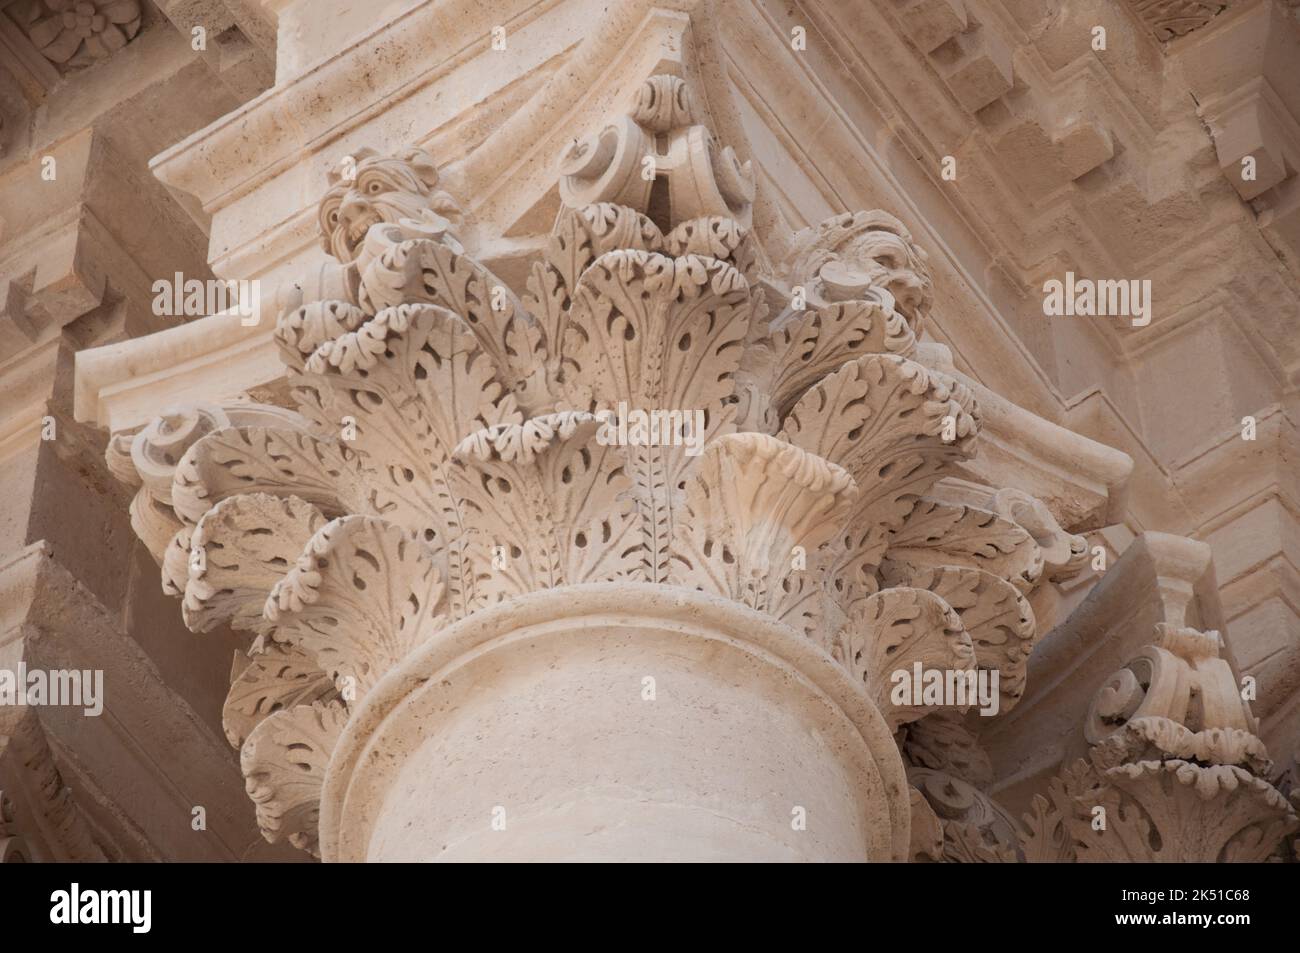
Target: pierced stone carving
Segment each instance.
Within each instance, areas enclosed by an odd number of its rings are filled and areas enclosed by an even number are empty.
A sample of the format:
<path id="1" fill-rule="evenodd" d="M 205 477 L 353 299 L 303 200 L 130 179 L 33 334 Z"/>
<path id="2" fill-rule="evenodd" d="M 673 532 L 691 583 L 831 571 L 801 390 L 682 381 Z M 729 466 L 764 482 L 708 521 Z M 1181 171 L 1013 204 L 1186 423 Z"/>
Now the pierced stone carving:
<path id="1" fill-rule="evenodd" d="M 204 404 L 168 410 L 134 433 L 114 435 L 106 451 L 107 464 L 117 479 L 138 489 L 130 507 L 133 529 L 157 561 L 161 563 L 165 552 L 187 522 L 175 509 L 173 497 L 175 472 L 189 449 L 205 435 L 239 426 L 299 424 L 302 418 L 280 407 L 241 401 L 220 405 Z M 191 525 L 207 511 L 207 505 L 191 507 Z M 182 581 L 172 593 L 178 595 L 186 589 Z"/>
<path id="2" fill-rule="evenodd" d="M 329 523 L 312 536 L 295 566 L 277 582 L 266 600 L 265 618 L 276 625 L 275 639 L 297 645 L 331 677 L 346 700 L 363 694 L 400 658 L 444 624 L 445 589 L 432 552 L 401 527 L 372 517 L 346 516 Z"/>
<path id="3" fill-rule="evenodd" d="M 975 405 L 969 394 L 919 365 L 897 356 L 872 354 L 855 359 L 808 389 L 785 419 L 780 437 L 844 467 L 857 482 L 860 491 L 846 530 L 828 569 L 833 599 L 843 613 L 851 614 L 880 587 L 877 573 L 894 534 L 900 530 L 920 495 L 943 474 L 944 466 L 970 453 L 976 429 Z M 952 439 L 944 439 L 950 426 Z"/>
<path id="4" fill-rule="evenodd" d="M 906 566 L 910 572 L 942 566 L 959 566 L 988 573 L 1009 583 L 1021 592 L 1028 592 L 1039 579 L 1043 570 L 1043 554 L 1033 537 L 1019 525 L 989 512 L 967 506 L 956 506 L 924 499 L 910 514 L 891 539 L 889 557 L 894 566 Z"/>
<path id="5" fill-rule="evenodd" d="M 851 618 L 841 630 L 831 648 L 832 655 L 861 679 L 892 729 L 922 717 L 931 709 L 914 698 L 910 704 L 899 705 L 892 696 L 891 673 L 898 671 L 910 672 L 918 663 L 923 669 L 960 673 L 971 672 L 976 664 L 970 638 L 957 615 L 940 597 L 921 589 L 895 587 L 874 594 L 865 600 L 858 615 Z"/>
<path id="6" fill-rule="evenodd" d="M 884 570 L 885 579 L 907 578 L 910 585 L 929 590 L 942 598 L 957 614 L 970 636 L 974 653 L 980 667 L 999 670 L 1000 711 L 1010 710 L 1024 692 L 1026 669 L 1030 652 L 1038 634 L 1033 613 L 1027 601 L 1012 584 L 984 570 L 948 565 L 919 569 L 907 576 L 895 577 L 898 567 L 891 562 Z"/>
<path id="7" fill-rule="evenodd" d="M 915 335 L 897 312 L 875 301 L 861 300 L 790 312 L 778 318 L 771 336 L 775 352 L 771 361 L 772 379 L 768 383 L 775 412 L 780 419 L 788 416 L 796 400 L 814 383 L 855 358 L 875 353 L 887 353 L 907 357 L 915 351 Z"/>
<path id="8" fill-rule="evenodd" d="M 249 662 L 233 680 L 223 710 L 223 722 L 227 738 L 234 748 L 241 748 L 253 729 L 267 717 L 279 711 L 313 703 L 341 701 L 333 682 L 303 649 L 293 644 L 280 643 L 267 639 L 254 649 Z"/>
<path id="9" fill-rule="evenodd" d="M 1279 841 L 1297 828 L 1295 812 L 1271 784 L 1236 766 L 1221 765 L 1209 767 L 1174 760 L 1131 763 L 1107 770 L 1102 776 L 1106 787 L 1099 801 L 1112 821 L 1104 831 L 1095 832 L 1075 815 L 1066 822 L 1073 833 L 1080 862 L 1122 861 L 1181 862 L 1260 862 L 1269 858 Z"/>
<path id="10" fill-rule="evenodd" d="M 663 248 L 663 235 L 651 220 L 635 210 L 609 203 L 598 203 L 575 209 L 563 208 L 560 212 L 541 260 L 532 265 L 524 307 L 536 318 L 545 355 L 544 375 L 550 389 L 557 397 L 563 386 L 567 369 L 562 363 L 570 312 L 580 276 L 598 257 L 618 249 L 653 251 Z"/>
<path id="11" fill-rule="evenodd" d="M 266 625 L 262 612 L 267 595 L 325 519 L 318 508 L 296 497 L 280 498 L 264 494 L 242 494 L 222 501 L 204 514 L 188 538 L 188 572 L 184 590 L 183 611 L 186 625 L 195 632 L 207 631 L 226 621 L 238 628 L 261 633 Z"/>
<path id="12" fill-rule="evenodd" d="M 259 825 L 270 842 L 286 839 L 293 845 L 318 856 L 317 837 L 320 791 L 330 754 L 346 721 L 346 714 L 341 705 L 317 702 L 309 705 L 299 705 L 270 715 L 254 729 L 243 746 L 240 759 L 249 795 L 256 806 Z"/>
<path id="13" fill-rule="evenodd" d="M 821 610 L 822 590 L 806 570 L 810 558 L 815 565 L 824 546 L 842 529 L 858 490 L 848 473 L 833 463 L 762 434 L 733 434 L 714 440 L 693 472 L 686 495 L 687 518 L 678 524 L 670 582 L 718 593 L 770 614 L 811 636 Z"/>
<path id="14" fill-rule="evenodd" d="M 614 251 L 596 260 L 579 279 L 566 345 L 566 399 L 574 406 L 607 410 L 621 407 L 702 415 L 703 431 L 693 436 L 700 441 L 720 436 L 732 429 L 734 377 L 750 315 L 749 287 L 737 269 L 724 262 L 694 255 L 674 259 L 653 252 Z M 643 573 L 649 582 L 667 580 L 674 511 L 679 505 L 688 457 L 685 445 L 639 440 L 627 448 L 628 464 L 641 525 Z"/>
<path id="15" fill-rule="evenodd" d="M 603 424 L 589 413 L 565 412 L 530 419 L 522 424 L 501 424 L 469 435 L 453 453 L 448 483 L 461 505 L 469 564 L 479 567 L 475 575 L 477 604 L 486 604 L 535 590 L 573 584 L 636 578 L 640 565 L 636 523 L 627 502 L 630 484 L 621 453 L 597 439 Z M 518 528 L 529 527 L 522 536 Z"/>
<path id="16" fill-rule="evenodd" d="M 223 714 L 266 834 L 314 850 L 326 768 L 346 723 L 370 706 L 391 704 L 401 678 L 384 677 L 436 648 L 443 632 L 462 633 L 551 591 L 657 592 L 755 614 L 835 674 L 871 716 L 899 780 L 903 764 L 886 731 L 895 731 L 915 769 L 981 784 L 990 768 L 954 705 L 891 698 L 892 675 L 915 666 L 957 673 L 997 670 L 1005 709 L 1022 695 L 1027 655 L 1039 634 L 1026 597 L 1048 568 L 1070 565 L 1077 545 L 1031 496 L 988 488 L 987 509 L 927 495 L 975 452 L 980 412 L 967 387 L 910 359 L 933 296 L 923 254 L 899 222 L 880 212 L 842 216 L 803 236 L 791 258 L 769 273 L 747 225 L 753 178 L 711 140 L 679 78 L 656 76 L 644 86 L 632 114 L 570 152 L 562 190 L 566 203 L 521 295 L 464 250 L 452 231 L 454 202 L 436 190 L 438 174 L 424 153 L 359 157 L 354 180 L 335 179 L 320 208 L 323 240 L 343 271 L 342 298 L 290 302 L 274 332 L 298 411 L 239 404 L 168 417 L 110 448 L 110 462 L 157 519 L 137 521 L 158 547 L 169 589 L 184 598 L 184 621 L 197 632 L 225 622 L 255 636 L 248 664 L 238 670 Z M 979 794 L 975 811 L 946 804 L 954 783 L 925 780 L 920 789 L 935 807 L 917 852 L 943 858 L 1009 859 L 1017 849 L 1000 814 Z M 669 204 L 628 162 L 653 153 Z M 889 795 L 895 823 L 907 819 L 901 779 Z M 806 282 L 804 301 L 781 283 Z"/>

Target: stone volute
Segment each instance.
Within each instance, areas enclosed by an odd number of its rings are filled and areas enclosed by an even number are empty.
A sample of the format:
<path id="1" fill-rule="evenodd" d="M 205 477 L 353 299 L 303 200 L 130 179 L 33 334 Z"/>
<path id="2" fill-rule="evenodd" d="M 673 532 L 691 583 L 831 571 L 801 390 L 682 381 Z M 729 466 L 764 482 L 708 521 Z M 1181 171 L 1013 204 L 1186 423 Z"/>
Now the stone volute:
<path id="1" fill-rule="evenodd" d="M 980 412 L 967 386 L 912 359 L 934 295 L 924 253 L 897 219 L 878 211 L 841 216 L 796 234 L 789 256 L 772 263 L 750 227 L 753 171 L 713 138 L 678 77 L 653 76 L 630 114 L 561 157 L 563 209 L 524 289 L 508 286 L 458 241 L 459 213 L 426 153 L 363 154 L 327 192 L 320 215 L 324 243 L 337 260 L 336 298 L 294 301 L 275 330 L 295 408 L 238 402 L 179 413 L 111 444 L 113 470 L 138 488 L 132 518 L 196 633 L 227 623 L 252 634 L 250 653 L 234 675 L 224 717 L 264 833 L 330 860 L 609 859 L 905 860 L 916 806 L 897 739 L 935 706 L 891 697 L 891 674 L 914 668 L 997 672 L 1002 710 L 1017 703 L 1037 630 L 1028 598 L 1043 579 L 1077 561 L 1079 546 L 1041 506 L 983 507 L 957 501 L 936 486 L 975 451 Z M 652 145 L 664 183 L 640 178 L 638 156 Z"/>

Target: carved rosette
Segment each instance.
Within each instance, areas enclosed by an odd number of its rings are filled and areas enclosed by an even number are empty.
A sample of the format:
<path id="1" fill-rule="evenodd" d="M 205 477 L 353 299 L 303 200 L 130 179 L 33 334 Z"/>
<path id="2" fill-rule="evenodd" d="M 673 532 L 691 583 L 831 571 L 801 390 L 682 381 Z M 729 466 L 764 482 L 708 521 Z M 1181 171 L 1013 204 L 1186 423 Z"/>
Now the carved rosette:
<path id="1" fill-rule="evenodd" d="M 20 0 L 13 5 L 11 14 L 27 34 L 33 46 L 48 60 L 66 70 L 82 67 L 108 57 L 122 48 L 139 33 L 142 22 L 142 12 L 138 0 Z"/>
<path id="2" fill-rule="evenodd" d="M 173 413 L 113 443 L 114 471 L 139 486 L 137 529 L 164 566 L 165 588 L 183 598 L 185 622 L 198 632 L 226 623 L 254 634 L 250 664 L 237 675 L 224 713 L 266 836 L 315 850 L 319 796 L 333 746 L 388 672 L 474 615 L 556 588 L 612 584 L 698 591 L 763 614 L 848 676 L 893 730 L 944 709 L 889 701 L 890 673 L 913 667 L 1000 672 L 1004 710 L 1021 694 L 1026 656 L 1038 634 L 1025 597 L 1043 578 L 1045 538 L 1011 511 L 948 503 L 927 493 L 974 451 L 980 412 L 964 386 L 912 360 L 916 331 L 933 299 L 923 256 L 900 223 L 879 212 L 836 218 L 803 242 L 783 273 L 813 291 L 798 297 L 765 272 L 748 224 L 753 174 L 700 125 L 680 79 L 654 77 L 633 112 L 563 158 L 565 206 L 525 289 L 513 289 L 460 247 L 447 216 L 452 208 L 424 154 L 361 158 L 354 183 L 337 182 L 321 205 L 323 240 L 349 274 L 347 299 L 308 301 L 282 314 L 275 333 L 298 410 L 242 404 Z M 622 413 L 678 415 L 652 439 L 639 439 L 613 421 Z M 626 165 L 648 149 L 668 181 L 668 203 Z"/>

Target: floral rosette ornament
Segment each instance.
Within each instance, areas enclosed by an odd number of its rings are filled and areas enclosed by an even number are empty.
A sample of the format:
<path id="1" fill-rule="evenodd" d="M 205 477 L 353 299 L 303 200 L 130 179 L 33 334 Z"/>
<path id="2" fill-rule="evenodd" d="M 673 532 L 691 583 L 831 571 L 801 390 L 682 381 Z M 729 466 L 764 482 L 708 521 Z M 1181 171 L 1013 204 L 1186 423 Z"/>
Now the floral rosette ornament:
<path id="1" fill-rule="evenodd" d="M 80 67 L 107 56 L 125 46 L 140 30 L 142 15 L 138 0 L 33 0 L 20 6 L 17 12 L 33 45 L 50 61 L 68 68 Z"/>

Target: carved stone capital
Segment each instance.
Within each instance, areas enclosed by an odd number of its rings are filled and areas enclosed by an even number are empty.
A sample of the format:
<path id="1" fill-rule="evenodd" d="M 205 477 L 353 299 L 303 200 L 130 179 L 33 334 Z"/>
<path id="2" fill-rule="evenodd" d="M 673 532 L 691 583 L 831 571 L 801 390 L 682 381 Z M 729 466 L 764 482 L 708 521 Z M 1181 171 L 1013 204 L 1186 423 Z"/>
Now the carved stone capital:
<path id="1" fill-rule="evenodd" d="M 1294 808 L 1271 781 L 1272 765 L 1229 666 L 1218 656 L 1222 643 L 1218 633 L 1160 623 L 1155 641 L 1103 685 L 1094 699 L 1084 731 L 1092 745 L 1087 761 L 1078 761 L 1050 783 L 1047 797 L 1036 795 L 1024 851 L 1031 861 L 1124 861 L 1259 862 L 1284 852 L 1287 838 L 1300 827 Z"/>
<path id="2" fill-rule="evenodd" d="M 336 860 L 486 851 L 474 830 L 474 789 L 401 740 L 412 727 L 378 722 L 398 704 L 450 713 L 471 681 L 486 724 L 509 712 L 508 673 L 537 679 L 531 704 L 558 723 L 602 724 L 602 701 L 569 684 L 597 652 L 603 678 L 693 678 L 689 697 L 730 705 L 729 671 L 832 685 L 836 711 L 823 730 L 858 732 L 844 755 L 811 754 L 809 798 L 825 797 L 835 772 L 847 770 L 865 784 L 836 810 L 864 811 L 845 848 L 855 857 L 903 857 L 909 805 L 895 731 L 925 777 L 920 789 L 940 818 L 944 860 L 1018 858 L 1015 828 L 972 783 L 987 777 L 987 758 L 956 721 L 973 700 L 893 697 L 899 671 L 932 670 L 956 677 L 998 675 L 999 694 L 985 715 L 1012 708 L 1025 691 L 1028 656 L 1040 633 L 1027 597 L 1046 577 L 1076 569 L 1083 546 L 1023 489 L 984 486 L 969 500 L 946 491 L 978 445 L 981 413 L 969 385 L 917 361 L 916 332 L 934 298 L 924 255 L 900 223 L 881 212 L 844 215 L 804 234 L 778 275 L 764 265 L 747 225 L 746 171 L 732 167 L 700 124 L 680 79 L 655 76 L 626 118 L 570 155 L 563 208 L 525 289 L 512 288 L 457 241 L 428 155 L 354 156 L 355 167 L 335 174 L 321 210 L 322 239 L 348 277 L 343 298 L 289 302 L 274 335 L 296 410 L 240 403 L 168 413 L 111 446 L 113 470 L 137 489 L 138 529 L 151 543 L 192 630 L 227 623 L 254 634 L 249 663 L 237 669 L 224 715 L 265 834 Z M 543 818 L 595 779 L 595 761 L 540 765 Z M 773 752 L 794 744 L 789 719 L 801 703 L 782 689 L 768 700 Z M 1221 675 L 1191 638 L 1169 633 L 1155 651 L 1177 654 L 1209 684 Z M 615 789 L 649 791 L 645 777 L 615 756 L 597 758 Z M 651 145 L 667 184 L 668 212 L 631 160 Z M 437 747 L 465 741 L 459 721 L 432 714 L 421 736 Z M 741 762 L 718 759 L 717 789 L 737 784 Z M 676 708 L 647 732 L 685 732 Z M 384 800 L 393 785 L 442 798 Z M 688 752 L 666 741 L 663 765 L 686 764 Z M 512 842 L 526 854 L 545 825 Z M 380 771 L 364 750 L 392 752 Z M 819 839 L 808 856 L 839 856 Z M 392 833 L 410 823 L 410 845 Z"/>

